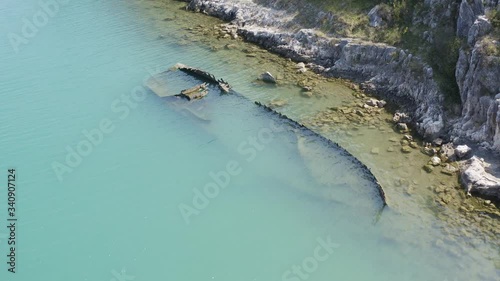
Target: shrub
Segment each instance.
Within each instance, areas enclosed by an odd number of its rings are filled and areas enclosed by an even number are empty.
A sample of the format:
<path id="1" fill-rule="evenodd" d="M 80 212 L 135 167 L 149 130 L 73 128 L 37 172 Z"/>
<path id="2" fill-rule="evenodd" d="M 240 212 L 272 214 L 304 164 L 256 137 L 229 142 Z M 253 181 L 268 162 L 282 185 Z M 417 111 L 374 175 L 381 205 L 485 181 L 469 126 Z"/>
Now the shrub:
<path id="1" fill-rule="evenodd" d="M 488 15 L 487 15 L 491 22 L 493 27 L 496 28 L 500 28 L 500 11 L 498 10 L 493 10 L 489 12 Z"/>

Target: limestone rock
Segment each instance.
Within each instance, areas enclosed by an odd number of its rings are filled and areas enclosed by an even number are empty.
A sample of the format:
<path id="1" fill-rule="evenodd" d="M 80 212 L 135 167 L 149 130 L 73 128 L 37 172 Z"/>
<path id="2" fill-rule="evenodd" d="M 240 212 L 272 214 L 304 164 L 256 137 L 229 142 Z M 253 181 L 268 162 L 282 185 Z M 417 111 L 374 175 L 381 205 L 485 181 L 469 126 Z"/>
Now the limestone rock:
<path id="1" fill-rule="evenodd" d="M 373 27 L 382 27 L 387 26 L 390 21 L 392 20 L 392 16 L 391 11 L 388 5 L 380 4 L 374 7 L 370 10 L 368 14 L 369 20 L 369 25 Z"/>
<path id="2" fill-rule="evenodd" d="M 276 78 L 269 72 L 264 72 L 266 73 L 262 73 L 260 77 L 261 80 L 268 83 L 272 83 L 276 84 L 277 82 Z"/>
<path id="3" fill-rule="evenodd" d="M 433 166 L 439 166 L 441 163 L 441 159 L 439 157 L 435 156 L 430 159 L 430 164 Z"/>
<path id="4" fill-rule="evenodd" d="M 472 149 L 469 146 L 465 145 L 458 145 L 455 149 L 455 154 L 459 159 L 463 159 L 464 158 L 470 153 Z"/>
<path id="5" fill-rule="evenodd" d="M 488 20 L 485 16 L 479 16 L 471 27 L 468 32 L 467 39 L 469 46 L 473 47 L 477 40 L 481 37 L 487 34 L 491 31 L 492 27 L 491 23 Z"/>
<path id="6" fill-rule="evenodd" d="M 411 153 L 412 149 L 408 146 L 403 146 L 401 149 L 402 152 L 405 153 Z"/>
<path id="7" fill-rule="evenodd" d="M 380 108 L 386 107 L 384 106 L 388 103 L 387 102 L 383 100 L 379 100 L 377 102 L 377 106 Z"/>
<path id="8" fill-rule="evenodd" d="M 459 169 L 449 164 L 446 164 L 446 165 L 441 172 L 442 173 L 448 175 L 453 175 L 459 171 Z"/>
<path id="9" fill-rule="evenodd" d="M 398 123 L 406 123 L 410 122 L 410 118 L 408 114 L 407 113 L 397 112 L 396 112 L 393 117 L 393 122 Z"/>
<path id="10" fill-rule="evenodd" d="M 486 169 L 491 169 L 490 164 L 486 163 L 481 159 L 475 156 L 472 157 L 472 158 L 464 162 L 461 166 L 461 180 L 468 193 L 476 193 L 483 197 L 498 200 L 500 200 L 500 178 L 488 172 Z"/>
<path id="11" fill-rule="evenodd" d="M 439 138 L 437 138 L 433 140 L 432 143 L 433 145 L 437 146 L 441 146 L 443 143 L 443 139 Z"/>
<path id="12" fill-rule="evenodd" d="M 483 144 L 487 147 L 500 152 L 500 94 L 500 78 L 500 57 L 498 53 L 500 49 L 500 42 L 494 34 L 488 36 L 493 28 L 488 18 L 484 15 L 486 10 L 500 9 L 497 1 L 482 1 L 478 0 L 470 1 L 463 0 L 460 6 L 457 24 L 457 35 L 467 39 L 468 46 L 464 46 L 460 49 L 455 74 L 460 93 L 462 105 L 462 116 L 453 126 L 452 135 L 466 138 L 475 142 Z"/>
<path id="13" fill-rule="evenodd" d="M 397 125 L 397 129 L 401 132 L 407 132 L 409 130 L 407 124 L 405 123 L 398 123 Z"/>
<path id="14" fill-rule="evenodd" d="M 454 161 L 455 157 L 455 151 L 451 142 L 446 144 L 442 145 L 440 153 L 441 157 L 442 155 L 446 161 Z"/>
<path id="15" fill-rule="evenodd" d="M 335 13 L 323 11 L 319 6 L 307 4 L 303 1 L 294 1 L 294 5 L 283 4 L 290 1 L 267 0 L 261 1 L 239 0 L 191 0 L 188 5 L 188 9 L 202 12 L 222 19 L 232 24 L 231 30 L 237 30 L 238 35 L 271 51 L 297 61 L 305 62 L 309 68 L 329 76 L 342 77 L 362 82 L 361 89 L 387 99 L 401 107 L 402 111 L 410 113 L 412 118 L 404 119 L 395 118 L 394 122 L 411 124 L 419 134 L 430 140 L 443 135 L 464 137 L 478 143 L 486 142 L 493 148 L 500 152 L 500 118 L 499 99 L 494 96 L 499 94 L 500 70 L 498 57 L 488 54 L 487 50 L 498 44 L 498 40 L 486 40 L 487 20 L 482 19 L 486 6 L 489 10 L 498 9 L 498 0 L 464 0 L 456 6 L 456 1 L 428 0 L 424 1 L 425 10 L 413 16 L 414 24 L 429 26 L 425 39 L 432 43 L 440 35 L 436 31 L 441 22 L 458 19 L 456 23 L 457 34 L 471 43 L 477 42 L 461 50 L 455 74 L 460 91 L 462 105 L 462 116 L 456 120 L 447 118 L 444 108 L 444 96 L 433 74 L 432 68 L 421 58 L 397 47 L 370 42 L 354 38 L 338 39 L 337 29 L 342 34 L 343 24 Z M 372 25 L 378 25 L 383 17 L 380 6 L 371 11 Z M 319 27 L 332 26 L 332 38 L 319 33 Z M 303 24 L 306 19 L 307 29 Z"/>
<path id="16" fill-rule="evenodd" d="M 378 100 L 374 99 L 371 99 L 367 101 L 366 104 L 367 105 L 372 107 L 376 107 L 377 105 Z"/>
<path id="17" fill-rule="evenodd" d="M 471 5 L 469 4 L 467 0 L 462 0 L 459 10 L 459 16 L 457 20 L 457 36 L 466 38 L 468 34 L 470 29 L 474 22 L 476 16 L 473 10 Z"/>
<path id="18" fill-rule="evenodd" d="M 230 50 L 232 50 L 237 48 L 237 45 L 235 44 L 226 44 L 225 47 L 225 49 Z"/>
<path id="19" fill-rule="evenodd" d="M 437 152 L 438 151 L 434 148 L 428 147 L 423 147 L 425 148 L 421 148 L 423 149 L 421 150 L 423 154 L 430 156 L 434 156 Z"/>

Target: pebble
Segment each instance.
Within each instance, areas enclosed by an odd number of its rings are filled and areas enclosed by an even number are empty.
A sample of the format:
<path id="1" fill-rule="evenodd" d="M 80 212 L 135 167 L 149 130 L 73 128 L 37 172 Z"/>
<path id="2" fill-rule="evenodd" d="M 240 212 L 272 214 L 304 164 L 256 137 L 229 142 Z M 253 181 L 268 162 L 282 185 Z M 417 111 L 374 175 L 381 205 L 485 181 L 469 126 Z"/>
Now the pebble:
<path id="1" fill-rule="evenodd" d="M 434 166 L 437 166 L 441 164 L 441 159 L 439 157 L 435 156 L 430 159 L 430 164 Z"/>
<path id="2" fill-rule="evenodd" d="M 403 146 L 401 149 L 402 152 L 405 153 L 411 153 L 412 149 L 408 146 Z"/>
<path id="3" fill-rule="evenodd" d="M 434 168 L 430 165 L 424 165 L 423 167 L 424 171 L 428 172 L 426 173 L 430 173 L 432 172 Z"/>
<path id="4" fill-rule="evenodd" d="M 408 127 L 406 123 L 398 123 L 397 125 L 397 129 L 402 132 L 404 132 L 408 131 Z"/>
<path id="5" fill-rule="evenodd" d="M 412 141 L 413 139 L 414 138 L 410 135 L 406 134 L 405 136 L 404 134 L 404 139 L 409 140 L 407 141 Z"/>

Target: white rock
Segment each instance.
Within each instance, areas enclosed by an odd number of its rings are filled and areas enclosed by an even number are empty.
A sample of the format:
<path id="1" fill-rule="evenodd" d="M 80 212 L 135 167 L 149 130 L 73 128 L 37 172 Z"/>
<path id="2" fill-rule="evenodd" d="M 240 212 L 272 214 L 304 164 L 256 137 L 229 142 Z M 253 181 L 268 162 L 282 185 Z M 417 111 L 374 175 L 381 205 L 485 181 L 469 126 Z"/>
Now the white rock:
<path id="1" fill-rule="evenodd" d="M 260 77 L 262 81 L 270 83 L 277 83 L 276 79 L 270 72 L 266 72 L 262 74 L 261 75 Z"/>
<path id="2" fill-rule="evenodd" d="M 490 167 L 490 164 L 486 163 L 481 159 L 475 156 L 474 156 L 461 165 L 461 180 L 463 185 L 465 186 L 468 193 L 474 192 L 479 194 L 485 197 L 491 198 L 495 198 L 496 200 L 500 200 L 500 178 L 497 177 L 487 172 L 485 169 Z"/>
<path id="3" fill-rule="evenodd" d="M 472 149 L 466 145 L 458 145 L 455 149 L 455 153 L 457 157 L 461 159 L 467 156 Z"/>
<path id="4" fill-rule="evenodd" d="M 377 105 L 379 108 L 383 108 L 387 103 L 387 102 L 383 100 L 379 100 L 378 102 L 377 100 Z"/>
<path id="5" fill-rule="evenodd" d="M 305 66 L 306 68 L 305 63 L 301 62 L 299 63 L 297 63 L 296 68 L 297 69 L 305 68 Z"/>
<path id="6" fill-rule="evenodd" d="M 366 104 L 373 107 L 377 107 L 377 105 L 379 101 L 375 99 L 371 99 L 367 101 Z"/>
<path id="7" fill-rule="evenodd" d="M 396 112 L 393 117 L 393 122 L 398 123 L 405 123 L 410 121 L 409 115 L 405 113 L 400 112 Z"/>
<path id="8" fill-rule="evenodd" d="M 441 159 L 439 157 L 435 156 L 433 156 L 430 160 L 430 161 L 433 166 L 437 166 L 441 164 Z"/>

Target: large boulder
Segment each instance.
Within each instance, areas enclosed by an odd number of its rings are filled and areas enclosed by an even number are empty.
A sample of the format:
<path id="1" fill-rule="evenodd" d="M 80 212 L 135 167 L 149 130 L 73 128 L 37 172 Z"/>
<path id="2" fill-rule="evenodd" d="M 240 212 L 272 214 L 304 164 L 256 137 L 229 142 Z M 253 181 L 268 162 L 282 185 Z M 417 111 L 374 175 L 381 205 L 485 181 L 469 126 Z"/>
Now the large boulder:
<path id="1" fill-rule="evenodd" d="M 392 15 L 391 10 L 389 6 L 384 4 L 379 4 L 374 7 L 370 10 L 368 14 L 369 20 L 369 25 L 373 27 L 384 27 L 388 25 L 392 20 Z"/>
<path id="2" fill-rule="evenodd" d="M 463 0 L 460 6 L 460 10 L 458 19 L 457 20 L 457 36 L 462 37 L 466 37 L 468 34 L 470 28 L 474 22 L 475 18 L 474 12 L 469 4 L 466 0 Z"/>
<path id="3" fill-rule="evenodd" d="M 461 165 L 461 181 L 465 188 L 467 192 L 472 194 L 476 194 L 482 197 L 495 200 L 500 201 L 500 178 L 496 177 L 499 176 L 490 173 L 494 171 L 499 169 L 494 169 L 491 164 L 486 163 L 483 159 L 473 156 L 470 160 L 464 161 Z"/>
<path id="4" fill-rule="evenodd" d="M 475 21 L 469 30 L 468 33 L 467 37 L 467 41 L 470 47 L 474 47 L 474 45 L 478 40 L 481 37 L 487 34 L 492 30 L 492 26 L 489 20 L 484 16 L 479 16 Z"/>

